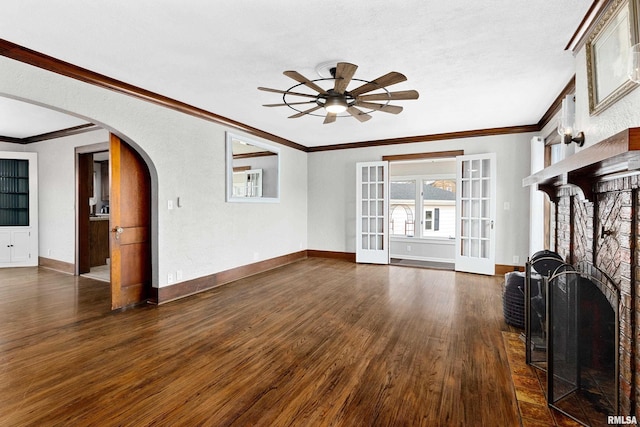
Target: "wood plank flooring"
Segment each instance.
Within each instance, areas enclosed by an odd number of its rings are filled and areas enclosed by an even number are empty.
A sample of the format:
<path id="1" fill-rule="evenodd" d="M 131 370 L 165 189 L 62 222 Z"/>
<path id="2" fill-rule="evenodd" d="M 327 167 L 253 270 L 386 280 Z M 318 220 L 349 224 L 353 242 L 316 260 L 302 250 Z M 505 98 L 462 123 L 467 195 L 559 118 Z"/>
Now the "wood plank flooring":
<path id="1" fill-rule="evenodd" d="M 311 258 L 160 307 L 146 306 L 111 313 L 108 283 L 74 277 L 43 269 L 0 269 L 0 426 L 92 425 L 171 426 L 183 425 L 342 426 L 520 426 L 501 330 L 510 330 L 502 319 L 500 279 L 445 271 L 389 266 L 359 265 L 345 261 Z"/>

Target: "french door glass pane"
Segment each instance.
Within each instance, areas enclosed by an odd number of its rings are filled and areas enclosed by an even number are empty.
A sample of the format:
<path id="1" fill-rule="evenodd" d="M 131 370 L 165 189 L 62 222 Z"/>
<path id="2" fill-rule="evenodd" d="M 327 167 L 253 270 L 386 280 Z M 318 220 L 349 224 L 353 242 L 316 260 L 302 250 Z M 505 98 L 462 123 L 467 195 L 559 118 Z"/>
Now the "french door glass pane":
<path id="1" fill-rule="evenodd" d="M 362 168 L 362 196 L 362 210 L 361 214 L 362 234 L 361 239 L 362 249 L 373 250 L 383 249 L 384 223 L 384 184 L 382 180 L 384 179 L 384 168 L 380 166 L 367 166 Z"/>
<path id="2" fill-rule="evenodd" d="M 478 258 L 489 258 L 490 240 L 489 242 L 491 223 L 489 219 L 490 213 L 490 179 L 484 177 L 490 176 L 490 161 L 477 159 L 478 160 L 462 161 L 462 184 L 461 205 L 462 211 L 460 220 L 461 246 L 460 251 L 462 256 Z"/>

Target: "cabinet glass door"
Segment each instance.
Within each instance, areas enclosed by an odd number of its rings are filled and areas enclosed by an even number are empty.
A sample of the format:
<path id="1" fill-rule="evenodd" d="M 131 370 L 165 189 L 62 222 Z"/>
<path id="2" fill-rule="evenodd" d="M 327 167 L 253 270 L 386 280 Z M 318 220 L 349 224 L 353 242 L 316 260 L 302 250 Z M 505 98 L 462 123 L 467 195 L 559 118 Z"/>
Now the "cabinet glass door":
<path id="1" fill-rule="evenodd" d="M 29 161 L 21 159 L 0 159 L 0 226 L 29 226 Z"/>

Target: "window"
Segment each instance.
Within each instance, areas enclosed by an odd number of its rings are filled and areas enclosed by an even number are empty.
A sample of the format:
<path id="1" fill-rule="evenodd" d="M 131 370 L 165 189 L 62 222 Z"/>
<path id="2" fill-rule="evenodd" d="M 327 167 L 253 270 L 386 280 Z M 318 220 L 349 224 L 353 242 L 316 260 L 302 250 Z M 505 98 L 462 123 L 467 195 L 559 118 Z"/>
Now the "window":
<path id="1" fill-rule="evenodd" d="M 279 149 L 262 142 L 251 140 L 228 132 L 226 138 L 227 161 L 227 202 L 279 202 L 279 172 L 280 164 Z"/>
<path id="2" fill-rule="evenodd" d="M 430 209 L 426 209 L 424 213 L 425 213 L 424 222 L 424 230 L 429 231 L 429 230 L 433 230 L 433 215 L 434 211 Z"/>
<path id="3" fill-rule="evenodd" d="M 424 209 L 424 231 L 439 231 L 439 220 L 440 208 L 435 208 L 431 209 Z"/>
<path id="4" fill-rule="evenodd" d="M 435 237 L 450 238 L 455 236 L 455 201 L 456 181 L 447 177 L 443 179 L 430 179 L 422 177 L 416 177 L 412 179 L 403 178 L 391 179 L 390 188 L 390 236 L 419 237 Z"/>

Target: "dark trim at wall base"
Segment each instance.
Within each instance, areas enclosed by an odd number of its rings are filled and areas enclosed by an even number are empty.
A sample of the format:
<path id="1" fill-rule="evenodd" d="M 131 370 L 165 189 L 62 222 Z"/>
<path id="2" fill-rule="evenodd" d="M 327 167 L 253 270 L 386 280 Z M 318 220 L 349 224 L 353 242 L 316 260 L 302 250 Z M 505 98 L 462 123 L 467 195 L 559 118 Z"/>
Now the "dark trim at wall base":
<path id="1" fill-rule="evenodd" d="M 69 263 L 57 260 L 47 258 L 43 257 L 38 257 L 38 266 L 51 269 L 61 272 L 71 274 L 75 274 L 75 266 L 73 263 Z"/>
<path id="2" fill-rule="evenodd" d="M 308 257 L 315 257 L 322 258 L 337 259 L 352 262 L 356 261 L 356 253 L 346 252 L 323 251 L 321 250 L 307 250 Z"/>
<path id="3" fill-rule="evenodd" d="M 191 280 L 159 288 L 154 288 L 149 302 L 157 304 L 163 304 L 221 286 L 237 280 L 270 270 L 311 257 L 343 260 L 347 262 L 355 262 L 356 258 L 355 253 L 318 250 L 305 250 L 238 267 Z M 523 271 L 523 267 L 503 265 L 495 265 L 495 276 L 503 275 L 511 271 Z"/>
<path id="4" fill-rule="evenodd" d="M 502 265 L 496 264 L 495 267 L 495 276 L 500 276 L 510 272 L 516 271 L 520 271 L 520 272 L 524 271 L 524 267 L 520 266 L 506 265 Z"/>
<path id="5" fill-rule="evenodd" d="M 221 272 L 168 286 L 157 288 L 157 295 L 151 297 L 152 302 L 161 304 L 201 292 L 253 275 L 273 269 L 307 258 L 307 250 L 297 252 L 227 270 Z"/>

